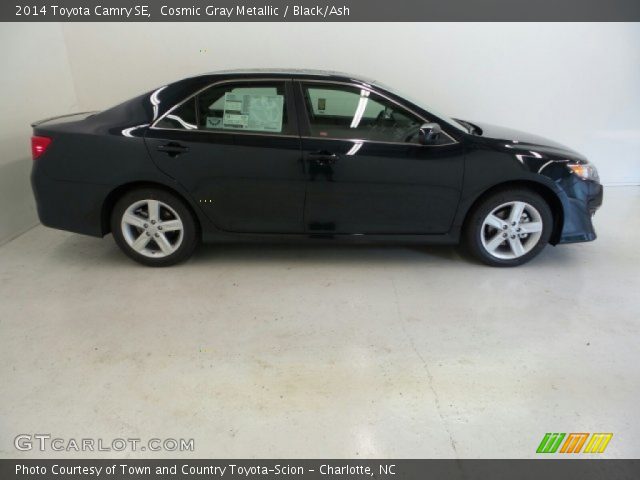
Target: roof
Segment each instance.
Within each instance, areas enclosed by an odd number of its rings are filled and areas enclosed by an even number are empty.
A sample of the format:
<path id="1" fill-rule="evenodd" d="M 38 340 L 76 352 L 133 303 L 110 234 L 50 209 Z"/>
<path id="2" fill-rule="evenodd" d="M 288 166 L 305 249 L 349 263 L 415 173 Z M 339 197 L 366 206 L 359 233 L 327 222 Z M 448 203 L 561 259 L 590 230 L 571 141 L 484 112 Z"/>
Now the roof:
<path id="1" fill-rule="evenodd" d="M 263 75 L 268 74 L 285 75 L 317 77 L 319 76 L 324 77 L 348 78 L 371 84 L 375 84 L 375 81 L 356 75 L 348 73 L 328 70 L 314 69 L 277 68 L 256 68 L 254 69 L 235 69 L 214 71 L 207 74 L 208 75 L 234 75 L 238 74 L 249 75 Z"/>

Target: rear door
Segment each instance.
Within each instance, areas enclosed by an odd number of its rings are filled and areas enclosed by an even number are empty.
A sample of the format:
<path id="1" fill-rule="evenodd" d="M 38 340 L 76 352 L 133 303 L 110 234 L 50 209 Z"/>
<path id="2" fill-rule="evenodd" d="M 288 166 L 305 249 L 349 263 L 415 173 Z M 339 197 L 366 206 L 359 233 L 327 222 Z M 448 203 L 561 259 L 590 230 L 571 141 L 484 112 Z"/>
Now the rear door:
<path id="1" fill-rule="evenodd" d="M 216 82 L 162 116 L 148 131 L 146 140 L 150 153 L 159 168 L 182 184 L 219 229 L 232 232 L 271 233 L 299 233 L 303 231 L 303 214 L 306 180 L 301 159 L 300 141 L 293 98 L 291 81 L 280 79 L 240 80 Z"/>

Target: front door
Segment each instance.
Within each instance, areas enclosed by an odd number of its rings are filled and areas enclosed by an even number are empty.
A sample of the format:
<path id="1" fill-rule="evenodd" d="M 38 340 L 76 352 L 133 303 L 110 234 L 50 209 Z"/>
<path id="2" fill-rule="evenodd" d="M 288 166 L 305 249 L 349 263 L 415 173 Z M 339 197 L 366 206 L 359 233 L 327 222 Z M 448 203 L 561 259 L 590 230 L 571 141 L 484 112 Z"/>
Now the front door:
<path id="1" fill-rule="evenodd" d="M 146 137 L 147 146 L 157 166 L 184 186 L 218 228 L 232 232 L 271 233 L 299 233 L 303 231 L 303 214 L 306 179 L 301 158 L 300 142 L 291 90 L 291 82 L 281 80 L 239 81 L 216 83 L 169 112 L 148 130 Z"/>
<path id="2" fill-rule="evenodd" d="M 457 207 L 462 184 L 464 155 L 462 146 L 446 134 L 436 145 L 423 145 L 418 142 L 418 129 L 425 119 L 365 86 L 337 83 L 315 82 L 299 82 L 297 90 L 298 105 L 304 105 L 306 116 L 302 140 L 302 148 L 308 172 L 307 196 L 304 215 L 307 232 L 315 233 L 360 234 L 437 234 L 449 232 Z"/>

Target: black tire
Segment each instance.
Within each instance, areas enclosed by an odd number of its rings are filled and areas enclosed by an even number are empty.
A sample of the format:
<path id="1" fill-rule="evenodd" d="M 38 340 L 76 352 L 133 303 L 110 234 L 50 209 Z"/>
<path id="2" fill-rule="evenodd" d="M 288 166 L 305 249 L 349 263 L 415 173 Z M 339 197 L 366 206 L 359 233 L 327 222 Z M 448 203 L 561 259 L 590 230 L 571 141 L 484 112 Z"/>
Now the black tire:
<path id="1" fill-rule="evenodd" d="M 165 190 L 153 188 L 140 188 L 126 193 L 116 202 L 111 215 L 111 231 L 116 242 L 125 254 L 134 260 L 146 266 L 163 267 L 177 264 L 189 258 L 198 244 L 200 239 L 198 224 L 192 213 L 182 199 Z M 139 214 L 143 221 L 145 217 L 144 204 L 145 200 L 154 200 L 162 203 L 158 211 L 161 218 L 151 226 L 151 220 L 138 227 L 128 226 L 122 227 L 123 214 L 133 205 L 143 202 Z M 149 239 L 143 253 L 134 249 L 129 243 L 132 239 L 145 234 Z M 174 221 L 179 220 L 182 226 L 182 230 L 160 232 L 162 221 Z M 164 243 L 173 249 L 172 254 L 162 251 L 154 236 L 159 237 L 161 233 L 164 240 L 169 239 L 169 243 Z M 149 228 L 157 228 L 154 233 L 146 229 L 145 225 Z"/>
<path id="2" fill-rule="evenodd" d="M 509 267 L 521 265 L 529 261 L 541 252 L 547 244 L 551 235 L 553 227 L 553 217 L 551 209 L 545 200 L 539 195 L 531 190 L 518 188 L 499 191 L 482 200 L 473 209 L 467 218 L 463 233 L 463 240 L 465 248 L 476 258 L 487 265 L 499 267 Z M 537 242 L 534 236 L 529 239 L 529 235 L 524 233 L 524 239 L 516 238 L 518 242 L 526 244 L 529 249 L 525 254 L 514 258 L 499 258 L 486 249 L 483 240 L 483 235 L 489 236 L 493 234 L 497 235 L 501 231 L 490 226 L 483 227 L 484 220 L 497 208 L 511 202 L 524 202 L 537 211 L 543 227 Z M 495 251 L 499 255 L 515 254 L 509 240 L 511 233 L 513 233 L 511 224 L 506 217 L 503 221 L 509 226 L 501 235 L 507 239 Z"/>

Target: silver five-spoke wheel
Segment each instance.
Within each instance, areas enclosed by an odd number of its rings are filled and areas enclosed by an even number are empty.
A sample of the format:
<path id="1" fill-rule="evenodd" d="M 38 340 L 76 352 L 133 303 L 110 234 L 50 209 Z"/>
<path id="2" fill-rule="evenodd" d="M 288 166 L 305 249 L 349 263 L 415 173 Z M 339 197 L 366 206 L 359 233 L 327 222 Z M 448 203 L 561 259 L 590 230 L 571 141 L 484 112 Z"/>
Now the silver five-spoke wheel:
<path id="1" fill-rule="evenodd" d="M 144 199 L 132 203 L 124 212 L 121 219 L 121 230 L 124 239 L 131 248 L 143 256 L 154 258 L 161 258 L 169 256 L 177 250 L 183 242 L 184 234 L 183 222 L 178 214 L 172 207 L 161 201 L 153 199 Z"/>
<path id="2" fill-rule="evenodd" d="M 523 201 L 511 201 L 500 205 L 492 210 L 483 221 L 481 229 L 481 241 L 483 246 L 489 254 L 499 259 L 514 259 L 524 256 L 536 246 L 542 234 L 543 228 L 543 223 L 541 215 L 535 207 Z"/>

